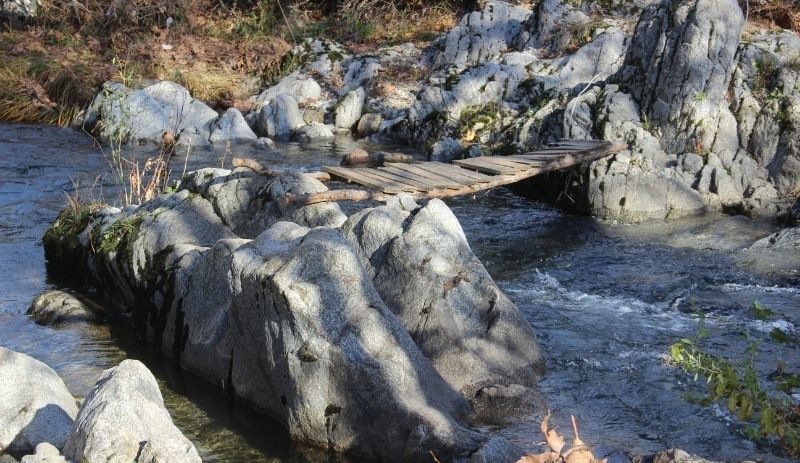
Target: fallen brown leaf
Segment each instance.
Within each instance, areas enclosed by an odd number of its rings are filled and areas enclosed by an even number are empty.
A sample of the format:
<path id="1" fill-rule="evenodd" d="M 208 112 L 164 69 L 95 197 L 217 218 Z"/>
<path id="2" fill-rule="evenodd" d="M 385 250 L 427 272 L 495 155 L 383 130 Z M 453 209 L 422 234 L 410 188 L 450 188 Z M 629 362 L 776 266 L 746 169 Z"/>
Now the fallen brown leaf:
<path id="1" fill-rule="evenodd" d="M 549 409 L 541 424 L 541 430 L 545 438 L 547 444 L 555 453 L 560 454 L 565 444 L 564 437 L 560 435 L 553 429 L 549 429 L 549 419 L 551 415 Z"/>
<path id="2" fill-rule="evenodd" d="M 559 453 L 550 451 L 552 452 L 546 452 L 539 454 L 529 454 L 525 455 L 519 459 L 516 463 L 550 463 L 557 462 L 560 457 Z"/>

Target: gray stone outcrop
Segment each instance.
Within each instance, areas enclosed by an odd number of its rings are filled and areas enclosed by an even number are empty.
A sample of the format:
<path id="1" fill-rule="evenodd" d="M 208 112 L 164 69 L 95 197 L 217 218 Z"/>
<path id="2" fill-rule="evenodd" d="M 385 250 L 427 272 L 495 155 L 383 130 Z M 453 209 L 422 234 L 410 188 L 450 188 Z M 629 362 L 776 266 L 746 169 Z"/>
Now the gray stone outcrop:
<path id="1" fill-rule="evenodd" d="M 312 78 L 298 73 L 292 73 L 282 79 L 276 84 L 260 93 L 255 100 L 255 104 L 259 108 L 268 104 L 275 98 L 280 95 L 287 95 L 292 97 L 299 103 L 304 103 L 311 100 L 318 100 L 322 95 L 322 89 L 318 83 Z"/>
<path id="2" fill-rule="evenodd" d="M 249 126 L 241 112 L 235 108 L 230 108 L 217 119 L 213 122 L 209 139 L 212 144 L 233 143 L 254 142 L 258 137 Z"/>
<path id="3" fill-rule="evenodd" d="M 357 246 L 361 259 L 383 300 L 400 319 L 418 346 L 452 388 L 471 398 L 483 387 L 507 383 L 510 378 L 526 386 L 533 386 L 543 374 L 543 363 L 530 326 L 519 311 L 494 283 L 482 265 L 472 253 L 458 221 L 445 204 L 435 198 L 421 208 L 409 198 L 400 197 L 386 206 L 362 211 L 351 216 L 342 227 L 343 234 Z"/>
<path id="4" fill-rule="evenodd" d="M 333 110 L 335 127 L 339 129 L 351 130 L 361 117 L 366 99 L 366 92 L 363 87 L 359 87 L 355 90 L 350 91 L 343 96 L 336 105 Z"/>
<path id="5" fill-rule="evenodd" d="M 6 20 L 13 26 L 19 26 L 29 22 L 35 18 L 38 13 L 39 7 L 39 0 L 2 0 L 0 3 L 0 21 Z"/>
<path id="6" fill-rule="evenodd" d="M 64 448 L 64 454 L 73 461 L 94 461 L 121 462 L 139 461 L 200 462 L 200 458 L 194 446 L 173 424 L 166 408 L 155 378 L 141 362 L 134 360 L 125 360 L 117 366 L 105 371 L 84 401 L 75 421 L 73 432 Z"/>
<path id="7" fill-rule="evenodd" d="M 516 38 L 522 30 L 522 23 L 532 13 L 528 10 L 499 1 L 488 1 L 480 12 L 472 12 L 465 15 L 457 26 L 450 30 L 437 44 L 440 50 L 433 56 L 432 63 L 435 68 L 449 67 L 459 71 L 468 67 L 487 62 L 498 57 L 511 48 Z"/>
<path id="8" fill-rule="evenodd" d="M 274 139 L 285 139 L 291 136 L 293 132 L 306 124 L 299 109 L 297 101 L 290 95 L 281 94 L 271 99 L 270 102 L 259 111 L 256 124 L 256 129 L 259 134 Z"/>
<path id="9" fill-rule="evenodd" d="M 793 31 L 753 32 L 740 42 L 744 14 L 734 0 L 644 0 L 633 2 L 572 2 L 549 0 L 539 2 L 531 14 L 518 13 L 522 23 L 502 19 L 511 6 L 487 2 L 482 12 L 465 15 L 460 24 L 439 40 L 423 58 L 435 68 L 410 105 L 406 115 L 387 122 L 382 130 L 416 144 L 444 146 L 450 138 L 470 145 L 476 153 L 525 151 L 562 138 L 601 139 L 628 144 L 629 150 L 594 163 L 570 195 L 594 214 L 610 219 L 632 221 L 670 218 L 716 210 L 738 212 L 753 216 L 784 214 L 788 199 L 800 188 L 800 92 L 796 62 L 800 52 L 800 37 Z M 461 56 L 458 66 L 444 67 L 444 56 Z M 629 27 L 632 18 L 640 19 L 634 30 Z"/>
<path id="10" fill-rule="evenodd" d="M 734 70 L 739 39 L 744 22 L 744 15 L 735 0 L 672 0 L 655 4 L 645 9 L 637 25 L 622 69 L 617 79 L 623 90 L 631 93 L 639 105 L 642 112 L 659 132 L 665 150 L 672 153 L 732 146 L 735 150 L 737 143 L 735 126 L 726 125 L 725 98 Z"/>
<path id="11" fill-rule="evenodd" d="M 322 436 L 332 450 L 352 450 L 369 457 L 397 461 L 422 458 L 429 450 L 448 459 L 455 457 L 466 447 L 477 446 L 477 435 L 458 422 L 468 411 L 466 402 L 442 380 L 380 297 L 368 277 L 353 246 L 335 229 L 318 228 L 311 231 L 290 223 L 279 223 L 236 251 L 233 260 L 234 267 L 241 270 L 241 291 L 234 296 L 233 324 L 237 333 L 234 344 L 232 379 L 237 393 L 247 401 L 288 423 L 290 435 L 299 440 L 317 442 Z M 266 310 L 252 310 L 248 308 L 263 305 Z"/>
<path id="12" fill-rule="evenodd" d="M 294 439 L 316 446 L 386 461 L 427 460 L 431 451 L 444 460 L 465 459 L 483 447 L 488 435 L 469 424 L 486 416 L 483 396 L 495 403 L 502 394 L 477 394 L 486 388 L 532 389 L 541 373 L 542 364 L 533 334 L 525 319 L 496 286 L 470 250 L 453 214 L 438 200 L 421 209 L 405 198 L 398 204 L 367 211 L 362 217 L 397 216 L 397 222 L 387 222 L 387 229 L 398 234 L 372 234 L 357 214 L 350 222 L 334 203 L 296 204 L 288 199 L 326 190 L 322 184 L 297 172 L 272 179 L 240 170 L 205 169 L 188 175 L 177 193 L 164 194 L 150 202 L 123 212 L 112 208 L 97 211 L 84 230 L 75 230 L 58 219 L 45 237 L 45 251 L 53 270 L 66 266 L 74 273 L 82 274 L 118 302 L 120 315 L 129 318 L 136 332 L 191 371 L 199 374 L 282 423 Z M 528 412 L 541 405 L 519 399 L 527 394 L 509 394 L 518 405 L 504 410 Z M 413 314 L 429 307 L 428 327 L 416 327 Z M 495 455 L 512 445 L 495 441 L 483 454 Z M 455 368 L 471 369 L 470 375 L 457 376 Z M 398 294 L 401 290 L 416 292 L 418 297 Z M 375 254 L 373 246 L 386 249 Z"/>
<path id="13" fill-rule="evenodd" d="M 106 142 L 119 143 L 161 143 L 163 133 L 169 131 L 181 145 L 203 146 L 208 144 L 212 122 L 219 116 L 215 111 L 203 103 L 191 97 L 188 90 L 173 82 L 163 81 L 138 90 L 132 90 L 119 83 L 107 82 L 95 98 L 87 113 L 83 127 L 92 132 L 102 120 L 97 135 Z"/>
<path id="14" fill-rule="evenodd" d="M 68 390 L 62 379 L 47 365 L 24 354 L 0 346 L 0 426 L 0 452 L 9 451 L 17 453 L 33 452 L 39 444 L 47 442 L 59 449 L 64 448 L 78 410 L 75 399 Z"/>
<path id="15" fill-rule="evenodd" d="M 543 55 L 558 54 L 566 48 L 570 40 L 574 40 L 574 35 L 582 33 L 582 29 L 590 23 L 590 17 L 572 2 L 560 0 L 544 0 L 537 5 L 535 10 L 524 22 L 520 31 L 514 39 L 514 44 L 518 50 L 534 49 Z"/>

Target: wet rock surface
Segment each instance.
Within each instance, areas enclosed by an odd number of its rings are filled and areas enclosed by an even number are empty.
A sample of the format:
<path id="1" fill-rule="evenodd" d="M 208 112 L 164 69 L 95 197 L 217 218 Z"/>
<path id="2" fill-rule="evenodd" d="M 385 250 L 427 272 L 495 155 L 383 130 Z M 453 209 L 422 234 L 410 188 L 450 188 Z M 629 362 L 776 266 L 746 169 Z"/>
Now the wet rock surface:
<path id="1" fill-rule="evenodd" d="M 45 292 L 37 296 L 32 302 L 27 313 L 36 323 L 43 325 L 49 325 L 67 322 L 78 321 L 94 321 L 100 319 L 102 309 L 91 301 L 78 295 L 63 291 L 56 290 Z"/>

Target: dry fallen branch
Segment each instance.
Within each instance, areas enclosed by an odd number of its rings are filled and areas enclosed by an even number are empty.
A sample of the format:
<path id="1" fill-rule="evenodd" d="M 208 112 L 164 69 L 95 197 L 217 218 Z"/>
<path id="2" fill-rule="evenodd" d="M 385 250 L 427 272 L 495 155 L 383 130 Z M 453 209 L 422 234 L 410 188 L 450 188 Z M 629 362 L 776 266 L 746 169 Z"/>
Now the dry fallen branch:
<path id="1" fill-rule="evenodd" d="M 238 158 L 234 157 L 232 163 L 234 167 L 243 167 L 251 169 L 260 175 L 269 176 L 278 176 L 288 172 L 288 170 L 273 169 L 264 166 L 256 160 L 248 158 Z M 324 172 L 304 172 L 304 174 L 323 182 L 330 181 L 331 178 L 329 174 Z"/>

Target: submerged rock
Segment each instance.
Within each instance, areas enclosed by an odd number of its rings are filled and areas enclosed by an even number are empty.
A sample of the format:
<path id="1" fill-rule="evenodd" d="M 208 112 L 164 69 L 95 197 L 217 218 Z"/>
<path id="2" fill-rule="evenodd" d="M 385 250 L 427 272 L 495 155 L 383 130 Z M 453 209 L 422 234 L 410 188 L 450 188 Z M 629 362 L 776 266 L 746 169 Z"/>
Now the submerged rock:
<path id="1" fill-rule="evenodd" d="M 47 365 L 24 354 L 0 347 L 0 415 L 0 453 L 7 451 L 19 453 L 33 452 L 40 443 L 47 442 L 59 449 L 64 448 L 78 410 L 75 399 L 69 392 L 62 379 Z"/>
<path id="2" fill-rule="evenodd" d="M 761 239 L 757 241 L 750 246 L 751 250 L 793 251 L 800 249 L 800 228 L 796 227 L 792 227 L 775 233 L 767 237 Z"/>
<path id="3" fill-rule="evenodd" d="M 75 421 L 74 429 L 64 449 L 64 454 L 74 461 L 88 461 L 127 462 L 136 461 L 157 462 L 201 462 L 194 445 L 174 426 L 164 405 L 161 394 L 155 379 L 149 371 L 141 362 L 134 360 L 124 360 L 119 365 L 104 372 L 83 403 Z"/>
<path id="4" fill-rule="evenodd" d="M 92 321 L 97 320 L 102 312 L 101 308 L 92 302 L 82 297 L 63 291 L 57 290 L 55 291 L 49 291 L 39 294 L 32 302 L 26 313 L 38 324 L 43 325 L 50 325 L 64 322 L 77 321 Z"/>

